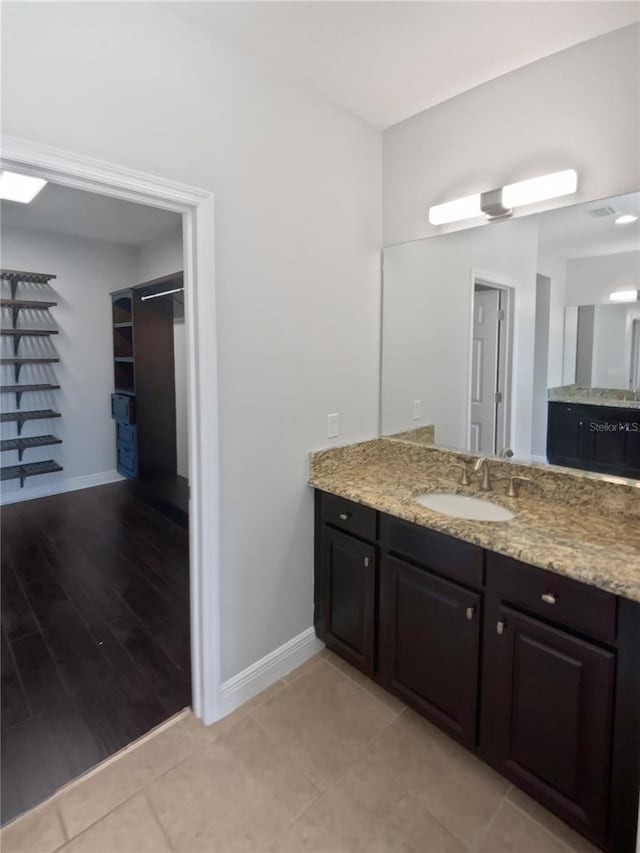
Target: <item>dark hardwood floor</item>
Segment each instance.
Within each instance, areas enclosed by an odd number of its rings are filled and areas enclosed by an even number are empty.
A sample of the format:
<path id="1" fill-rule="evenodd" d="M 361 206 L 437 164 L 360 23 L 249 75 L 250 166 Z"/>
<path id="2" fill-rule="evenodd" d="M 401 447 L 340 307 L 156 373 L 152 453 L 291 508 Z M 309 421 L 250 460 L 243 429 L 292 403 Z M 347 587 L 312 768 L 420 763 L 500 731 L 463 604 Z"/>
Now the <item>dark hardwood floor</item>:
<path id="1" fill-rule="evenodd" d="M 190 703 L 190 669 L 188 540 L 186 530 L 140 499 L 132 482 L 123 482 L 7 506 L 2 511 L 2 568 L 1 819 L 4 824 Z"/>

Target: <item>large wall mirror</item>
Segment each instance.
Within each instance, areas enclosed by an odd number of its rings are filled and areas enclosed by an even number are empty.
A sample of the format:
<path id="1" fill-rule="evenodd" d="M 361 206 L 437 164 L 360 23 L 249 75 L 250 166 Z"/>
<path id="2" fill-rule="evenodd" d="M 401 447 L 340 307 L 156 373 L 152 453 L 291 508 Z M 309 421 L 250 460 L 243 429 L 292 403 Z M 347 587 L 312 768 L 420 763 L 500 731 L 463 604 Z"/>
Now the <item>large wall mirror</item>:
<path id="1" fill-rule="evenodd" d="M 389 247 L 384 250 L 381 434 L 431 439 L 431 426 L 438 445 L 490 455 L 513 454 L 517 460 L 548 462 L 640 479 L 640 193 L 633 193 Z"/>

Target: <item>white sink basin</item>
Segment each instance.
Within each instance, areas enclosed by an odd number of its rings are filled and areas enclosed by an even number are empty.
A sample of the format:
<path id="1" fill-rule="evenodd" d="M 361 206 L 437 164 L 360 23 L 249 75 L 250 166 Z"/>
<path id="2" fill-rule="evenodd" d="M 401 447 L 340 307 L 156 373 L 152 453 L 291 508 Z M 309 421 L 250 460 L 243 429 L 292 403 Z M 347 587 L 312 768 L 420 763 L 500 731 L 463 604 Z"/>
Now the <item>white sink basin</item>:
<path id="1" fill-rule="evenodd" d="M 415 501 L 425 507 L 448 516 L 472 520 L 496 522 L 503 522 L 513 519 L 515 514 L 509 510 L 489 500 L 451 493 L 435 492 L 416 495 Z"/>

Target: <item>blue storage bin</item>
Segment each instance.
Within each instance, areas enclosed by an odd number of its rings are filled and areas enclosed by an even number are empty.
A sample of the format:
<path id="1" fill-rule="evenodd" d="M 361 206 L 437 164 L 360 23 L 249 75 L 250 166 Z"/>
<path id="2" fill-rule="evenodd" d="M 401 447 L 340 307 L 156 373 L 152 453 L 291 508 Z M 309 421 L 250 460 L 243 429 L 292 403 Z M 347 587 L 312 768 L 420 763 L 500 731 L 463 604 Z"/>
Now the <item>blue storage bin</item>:
<path id="1" fill-rule="evenodd" d="M 112 417 L 117 423 L 135 424 L 135 398 L 125 394 L 112 393 L 111 396 L 111 403 Z"/>

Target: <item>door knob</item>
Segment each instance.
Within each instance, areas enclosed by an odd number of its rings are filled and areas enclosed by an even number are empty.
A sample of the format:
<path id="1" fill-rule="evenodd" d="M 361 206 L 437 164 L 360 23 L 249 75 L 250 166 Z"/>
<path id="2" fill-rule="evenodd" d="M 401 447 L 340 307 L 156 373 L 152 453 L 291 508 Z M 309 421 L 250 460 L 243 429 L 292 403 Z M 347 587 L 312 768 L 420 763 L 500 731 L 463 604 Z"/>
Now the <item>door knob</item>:
<path id="1" fill-rule="evenodd" d="M 340 519 L 344 521 L 347 521 L 350 517 L 350 513 L 340 513 L 339 516 Z"/>

